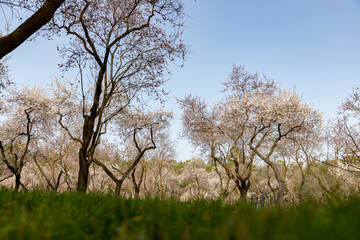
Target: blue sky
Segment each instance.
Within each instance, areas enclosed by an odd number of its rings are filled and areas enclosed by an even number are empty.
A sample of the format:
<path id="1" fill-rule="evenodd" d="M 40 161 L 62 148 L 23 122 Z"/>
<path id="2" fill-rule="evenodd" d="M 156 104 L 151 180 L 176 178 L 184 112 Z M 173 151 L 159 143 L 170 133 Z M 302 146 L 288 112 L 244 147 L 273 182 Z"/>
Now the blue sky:
<path id="1" fill-rule="evenodd" d="M 233 64 L 245 66 L 249 71 L 262 73 L 272 78 L 284 88 L 295 88 L 307 103 L 312 103 L 315 108 L 324 113 L 325 120 L 335 116 L 337 108 L 351 91 L 352 87 L 360 85 L 360 0 L 220 0 L 185 0 L 187 17 L 185 21 L 186 28 L 184 37 L 185 43 L 191 46 L 192 54 L 188 56 L 184 67 L 171 66 L 172 74 L 165 88 L 170 91 L 166 108 L 174 111 L 176 118 L 173 124 L 172 130 L 174 138 L 178 136 L 181 125 L 180 119 L 181 113 L 177 106 L 175 97 L 181 98 L 186 94 L 190 93 L 205 97 L 211 104 L 221 99 L 221 82 L 226 80 Z M 18 85 L 26 82 L 37 83 L 46 82 L 58 72 L 57 65 L 61 60 L 56 51 L 57 39 L 49 41 L 37 37 L 36 41 L 28 42 L 13 52 L 10 64 L 12 77 Z M 179 160 L 185 160 L 193 156 L 193 149 L 185 139 L 177 139 L 178 143 Z"/>

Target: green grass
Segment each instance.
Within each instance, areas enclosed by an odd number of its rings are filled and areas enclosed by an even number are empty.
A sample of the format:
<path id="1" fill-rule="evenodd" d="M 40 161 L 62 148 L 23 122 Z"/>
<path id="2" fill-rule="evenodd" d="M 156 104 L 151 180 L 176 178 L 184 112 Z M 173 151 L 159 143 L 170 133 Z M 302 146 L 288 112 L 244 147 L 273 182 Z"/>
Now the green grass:
<path id="1" fill-rule="evenodd" d="M 257 209 L 245 203 L 226 204 L 220 201 L 199 201 L 181 202 L 173 200 L 165 200 L 154 199 L 136 200 L 122 199 L 109 195 L 66 193 L 60 194 L 38 191 L 16 193 L 6 189 L 0 189 L 0 239 L 360 239 L 360 198 L 341 202 L 336 201 L 324 206 L 314 203 L 310 203 L 290 208 L 276 207 L 265 209 Z"/>

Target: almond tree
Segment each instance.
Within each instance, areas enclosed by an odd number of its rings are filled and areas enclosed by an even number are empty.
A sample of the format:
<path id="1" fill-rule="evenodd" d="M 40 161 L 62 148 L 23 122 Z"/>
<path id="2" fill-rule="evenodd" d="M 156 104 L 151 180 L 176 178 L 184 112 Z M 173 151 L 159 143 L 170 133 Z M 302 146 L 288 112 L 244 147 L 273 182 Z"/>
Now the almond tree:
<path id="1" fill-rule="evenodd" d="M 254 152 L 259 157 L 274 171 L 275 177 L 279 185 L 276 202 L 280 204 L 285 193 L 286 183 L 278 167 L 274 161 L 273 155 L 278 149 L 278 145 L 283 145 L 287 142 L 284 140 L 295 140 L 302 134 L 307 131 L 313 131 L 321 122 L 321 116 L 317 111 L 313 110 L 310 106 L 303 103 L 301 98 L 294 92 L 277 89 L 269 98 L 265 98 L 260 102 L 260 107 L 257 111 L 258 120 L 253 127 L 253 134 L 250 141 L 250 147 Z"/>
<path id="2" fill-rule="evenodd" d="M 116 184 L 115 195 L 119 196 L 123 182 L 130 176 L 130 173 L 135 174 L 136 167 L 140 162 L 148 151 L 156 148 L 156 140 L 162 132 L 167 130 L 169 124 L 169 120 L 172 118 L 172 114 L 161 111 L 151 112 L 145 114 L 139 111 L 135 111 L 126 113 L 126 116 L 122 116 L 118 119 L 119 133 L 125 140 L 130 141 L 130 155 L 128 159 L 122 161 L 130 161 L 130 166 L 123 172 L 121 172 L 121 177 L 117 177 L 115 172 L 103 162 L 99 159 L 94 158 L 93 162 L 101 167 Z M 119 172 L 120 172 L 112 163 L 108 164 L 113 166 L 111 167 Z M 134 176 L 133 176 L 136 186 L 142 185 L 137 183 Z"/>
<path id="3" fill-rule="evenodd" d="M 355 175 L 360 173 L 360 144 L 359 131 L 360 103 L 359 105 L 360 94 L 358 88 L 354 88 L 352 93 L 350 95 L 339 108 L 338 117 L 330 121 L 326 129 L 327 151 L 327 161 L 320 162 L 327 167 L 334 168 L 332 172 L 343 171 L 340 175 L 349 174 L 347 175 L 355 174 Z"/>
<path id="4" fill-rule="evenodd" d="M 20 186 L 25 187 L 21 180 L 21 174 L 24 166 L 28 160 L 29 154 L 32 148 L 32 144 L 34 140 L 40 140 L 40 131 L 44 131 L 47 127 L 47 120 L 51 111 L 50 107 L 47 105 L 48 100 L 44 91 L 36 88 L 32 89 L 25 88 L 20 91 L 11 91 L 9 95 L 6 96 L 4 105 L 3 105 L 5 113 L 6 113 L 4 122 L 1 127 L 0 148 L 1 160 L 5 163 L 7 167 L 15 177 L 15 191 L 19 190 Z"/>
<path id="5" fill-rule="evenodd" d="M 250 178 L 255 155 L 271 167 L 279 184 L 279 188 L 277 201 L 280 202 L 285 190 L 285 183 L 277 166 L 272 160 L 272 156 L 279 144 L 283 144 L 284 139 L 295 139 L 299 133 L 311 130 L 321 122 L 320 114 L 304 103 L 296 93 L 282 90 L 275 85 L 273 81 L 265 77 L 261 78 L 256 74 L 250 74 L 242 67 L 234 67 L 228 81 L 224 83 L 226 96 L 225 100 L 215 105 L 212 110 L 208 110 L 206 103 L 197 97 L 188 96 L 179 102 L 184 110 L 183 117 L 184 132 L 194 144 L 200 146 L 209 153 L 210 157 L 220 164 L 235 183 L 244 199 L 250 186 Z"/>
<path id="6" fill-rule="evenodd" d="M 180 198 L 181 200 L 194 199 L 201 199 L 205 198 L 206 193 L 209 188 L 208 184 L 208 180 L 209 174 L 205 169 L 206 165 L 202 159 L 193 158 L 188 160 L 182 164 L 181 174 L 177 177 L 183 189 L 182 194 Z"/>
<path id="7" fill-rule="evenodd" d="M 76 164 L 72 159 L 76 159 L 77 151 L 79 147 L 77 142 L 73 141 L 68 137 L 67 133 L 63 131 L 57 123 L 57 121 L 52 121 L 51 132 L 48 134 L 44 132 L 43 134 L 47 136 L 46 141 L 36 141 L 34 145 L 34 149 L 30 155 L 32 160 L 34 172 L 38 174 L 39 179 L 44 180 L 47 188 L 57 192 L 62 185 L 66 185 L 66 189 L 72 191 L 76 185 L 76 182 L 74 178 L 76 175 Z"/>
<path id="8" fill-rule="evenodd" d="M 175 150 L 175 144 L 170 138 L 169 133 L 164 132 L 156 138 L 156 147 L 157 148 L 147 154 L 146 159 L 142 168 L 140 168 L 144 170 L 143 179 L 143 187 L 145 191 L 145 194 L 155 196 L 162 198 L 167 194 L 170 189 L 169 180 L 175 178 L 172 164 L 174 161 L 176 153 Z"/>
<path id="9" fill-rule="evenodd" d="M 349 140 L 351 140 L 346 135 L 346 126 L 345 122 L 346 118 L 338 117 L 337 118 L 329 121 L 326 127 L 326 133 L 327 155 L 327 159 L 329 160 L 333 159 L 334 160 L 339 160 L 345 155 L 346 149 L 349 144 Z"/>
<path id="10" fill-rule="evenodd" d="M 62 5 L 60 14 L 55 18 L 54 23 L 59 30 L 64 30 L 72 39 L 71 44 L 61 49 L 62 54 L 69 60 L 61 66 L 66 69 L 78 67 L 81 86 L 79 91 L 81 102 L 82 132 L 80 138 L 72 138 L 80 143 L 79 158 L 79 166 L 78 191 L 86 191 L 88 183 L 89 167 L 93 160 L 96 148 L 100 144 L 101 136 L 106 131 L 106 127 L 112 119 L 136 101 L 141 99 L 142 93 L 154 98 L 160 98 L 162 93 L 160 87 L 165 80 L 164 75 L 168 62 L 185 56 L 186 48 L 181 41 L 181 37 L 183 25 L 180 21 L 183 15 L 183 8 L 180 0 L 92 0 L 80 2 L 75 0 L 69 0 Z M 74 136 L 68 126 L 62 125 L 69 132 L 69 136 Z M 67 118 L 59 109 L 59 114 L 62 119 Z"/>
<path id="11" fill-rule="evenodd" d="M 248 74 L 243 67 L 234 67 L 231 77 L 225 84 L 226 88 L 225 90 L 230 93 L 228 102 L 234 102 L 235 104 L 226 104 L 225 106 L 236 109 L 239 113 L 237 119 L 250 119 L 245 125 L 248 130 L 248 137 L 246 143 L 250 148 L 254 154 L 265 162 L 274 171 L 275 177 L 278 183 L 278 190 L 276 202 L 281 203 L 286 188 L 285 181 L 278 167 L 273 158 L 273 154 L 278 150 L 278 146 L 286 144 L 288 140 L 294 140 L 305 132 L 310 132 L 317 128 L 321 123 L 321 115 L 307 104 L 303 103 L 301 98 L 295 92 L 283 90 L 276 86 L 272 80 L 269 80 L 265 75 L 262 79 L 256 74 Z M 246 111 L 240 112 L 243 108 L 247 109 L 250 105 L 250 111 Z"/>
<path id="12" fill-rule="evenodd" d="M 182 119 L 183 121 L 184 132 L 196 146 L 200 146 L 210 157 L 214 162 L 216 169 L 219 164 L 224 169 L 228 178 L 234 181 L 241 195 L 241 198 L 245 198 L 250 185 L 250 178 L 255 154 L 250 152 L 246 145 L 249 140 L 247 122 L 249 119 L 244 118 L 242 119 L 238 118 L 238 112 L 234 111 L 233 104 L 227 101 L 216 105 L 209 111 L 205 102 L 199 98 L 189 95 L 184 99 L 179 101 L 182 109 L 184 110 Z M 222 195 L 226 196 L 229 192 L 228 185 L 228 180 L 226 186 L 222 191 Z M 223 180 L 220 174 L 220 182 L 222 188 L 223 186 Z"/>
<path id="13" fill-rule="evenodd" d="M 179 101 L 181 107 L 184 111 L 182 119 L 183 121 L 184 132 L 191 140 L 194 145 L 201 146 L 204 151 L 208 153 L 215 164 L 215 168 L 219 164 L 225 171 L 228 177 L 234 181 L 239 192 L 240 192 L 241 198 L 245 198 L 251 184 L 250 179 L 252 168 L 256 154 L 248 146 L 253 136 L 253 127 L 257 120 L 256 113 L 259 107 L 259 102 L 263 96 L 271 95 L 274 90 L 275 86 L 273 82 L 269 80 L 261 81 L 257 74 L 251 74 L 245 71 L 243 67 L 234 67 L 230 75 L 229 80 L 224 83 L 226 96 L 225 100 L 215 105 L 210 111 L 205 102 L 198 97 L 193 97 L 190 95 Z M 226 188 L 223 193 L 225 195 L 230 191 Z M 223 179 L 220 177 L 221 186 L 223 186 Z M 229 186 L 228 180 L 226 186 Z"/>
<path id="14" fill-rule="evenodd" d="M 337 120 L 335 125 L 333 125 L 332 130 L 337 133 L 332 136 L 330 140 L 335 149 L 340 148 L 342 153 L 340 155 L 342 163 L 346 164 L 346 170 L 360 173 L 360 129 L 360 93 L 359 88 L 354 88 L 352 93 L 350 95 L 340 107 L 339 112 L 339 117 Z M 341 139 L 340 145 L 338 139 Z"/>
<path id="15" fill-rule="evenodd" d="M 300 171 L 301 177 L 301 181 L 298 190 L 298 196 L 300 200 L 303 200 L 303 191 L 305 183 L 310 176 L 314 174 L 312 170 L 316 164 L 317 161 L 320 157 L 319 144 L 318 140 L 321 144 L 321 139 L 316 136 L 312 136 L 310 141 L 297 141 L 294 145 L 295 153 L 291 155 L 291 159 L 295 161 Z"/>

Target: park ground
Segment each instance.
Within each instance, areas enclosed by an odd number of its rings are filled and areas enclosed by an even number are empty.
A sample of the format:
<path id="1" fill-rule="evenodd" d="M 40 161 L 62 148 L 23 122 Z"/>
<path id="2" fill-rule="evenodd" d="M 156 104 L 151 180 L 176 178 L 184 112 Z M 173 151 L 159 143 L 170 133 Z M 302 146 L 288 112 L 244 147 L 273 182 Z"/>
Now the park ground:
<path id="1" fill-rule="evenodd" d="M 292 207 L 275 206 L 262 208 L 256 208 L 251 204 L 244 202 L 225 203 L 219 200 L 214 201 L 196 200 L 181 202 L 176 200 L 144 199 L 124 199 L 108 194 L 57 193 L 42 191 L 20 192 L 18 193 L 8 189 L 0 189 L 0 239 L 360 239 L 360 198 L 342 199 L 329 198 L 326 204 L 309 201 Z"/>

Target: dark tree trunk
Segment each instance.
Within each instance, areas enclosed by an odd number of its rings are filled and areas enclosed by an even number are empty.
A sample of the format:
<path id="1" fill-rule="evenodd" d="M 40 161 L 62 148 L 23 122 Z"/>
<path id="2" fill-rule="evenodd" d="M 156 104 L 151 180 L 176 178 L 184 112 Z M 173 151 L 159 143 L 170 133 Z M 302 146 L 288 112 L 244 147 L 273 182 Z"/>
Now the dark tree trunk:
<path id="1" fill-rule="evenodd" d="M 86 153 L 86 149 L 85 151 L 81 148 L 79 152 L 79 168 L 78 181 L 77 190 L 80 192 L 87 192 L 89 173 L 89 166 L 90 166 L 87 162 Z"/>
<path id="2" fill-rule="evenodd" d="M 135 198 L 139 198 L 140 188 L 139 186 L 135 186 Z"/>
<path id="3" fill-rule="evenodd" d="M 246 196 L 248 191 L 250 187 L 250 181 L 246 180 L 240 180 L 241 184 L 241 189 L 238 190 L 240 190 L 241 198 L 242 199 L 246 199 Z"/>
<path id="4" fill-rule="evenodd" d="M 143 182 L 144 173 L 145 169 L 143 166 L 141 169 L 141 173 L 138 184 L 136 181 L 135 173 L 136 169 L 135 167 L 134 170 L 133 170 L 131 175 L 133 184 L 135 191 L 135 198 L 139 198 L 140 191 L 142 180 Z M 161 170 L 160 172 L 160 180 L 161 178 Z"/>
<path id="5" fill-rule="evenodd" d="M 247 199 L 246 198 L 247 193 L 250 187 L 250 181 L 246 180 L 238 180 L 236 181 L 235 181 L 237 189 L 239 190 L 240 194 L 240 198 L 243 200 Z"/>
<path id="6" fill-rule="evenodd" d="M 115 196 L 120 196 L 120 192 L 122 184 L 122 181 L 117 181 L 119 182 L 116 182 L 115 192 Z"/>
<path id="7" fill-rule="evenodd" d="M 88 156 L 88 149 L 92 138 L 94 133 L 94 124 L 96 116 L 93 112 L 90 116 L 86 115 L 84 119 L 83 132 L 83 141 L 81 147 L 79 151 L 79 171 L 78 180 L 77 191 L 82 192 L 87 192 L 89 173 L 89 167 L 91 162 L 89 161 Z M 97 105 L 91 109 L 94 113 L 93 109 L 97 109 Z"/>
<path id="8" fill-rule="evenodd" d="M 20 178 L 21 180 L 21 175 L 19 174 L 15 174 L 15 191 L 18 192 L 21 184 Z"/>

